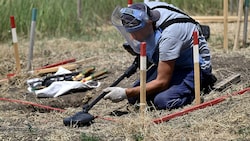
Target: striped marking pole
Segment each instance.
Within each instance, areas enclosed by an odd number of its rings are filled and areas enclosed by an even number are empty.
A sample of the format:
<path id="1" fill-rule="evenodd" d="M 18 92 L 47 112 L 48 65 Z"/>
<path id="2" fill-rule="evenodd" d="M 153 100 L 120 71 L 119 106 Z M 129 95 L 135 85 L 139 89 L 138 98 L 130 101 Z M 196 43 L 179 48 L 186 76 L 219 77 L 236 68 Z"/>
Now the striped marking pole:
<path id="1" fill-rule="evenodd" d="M 193 54 L 194 70 L 194 77 L 195 93 L 195 99 L 196 105 L 200 104 L 201 103 L 200 94 L 200 73 L 199 58 L 199 48 L 198 43 L 199 45 L 198 40 L 198 33 L 199 32 L 195 31 L 193 33 Z"/>
<path id="2" fill-rule="evenodd" d="M 32 19 L 31 24 L 30 39 L 30 46 L 28 54 L 28 61 L 27 66 L 28 64 L 27 69 L 29 71 L 31 71 L 32 67 L 33 54 L 33 50 L 34 42 L 35 34 L 36 20 L 37 10 L 38 9 L 34 8 L 32 10 Z"/>
<path id="3" fill-rule="evenodd" d="M 10 16 L 10 20 L 12 35 L 13 44 L 14 48 L 14 52 L 16 63 L 16 69 L 17 73 L 20 73 L 21 69 L 19 54 L 18 50 L 18 46 L 17 42 L 18 42 L 17 38 L 16 29 L 14 16 Z"/>
<path id="4" fill-rule="evenodd" d="M 140 46 L 140 111 L 142 115 L 143 116 L 146 110 L 146 66 L 147 62 L 146 57 L 146 42 L 142 42 Z"/>
<path id="5" fill-rule="evenodd" d="M 128 7 L 132 5 L 133 3 L 133 1 L 132 0 L 128 0 Z"/>

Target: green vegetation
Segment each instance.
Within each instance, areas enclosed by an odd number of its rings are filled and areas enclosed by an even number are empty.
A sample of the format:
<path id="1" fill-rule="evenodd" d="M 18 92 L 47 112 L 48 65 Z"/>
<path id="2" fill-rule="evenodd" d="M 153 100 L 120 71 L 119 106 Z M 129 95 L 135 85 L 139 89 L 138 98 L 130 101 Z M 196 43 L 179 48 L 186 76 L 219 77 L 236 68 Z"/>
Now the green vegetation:
<path id="1" fill-rule="evenodd" d="M 94 136 L 90 136 L 84 133 L 81 133 L 81 140 L 84 141 L 99 141 L 100 139 L 99 138 Z"/>
<path id="2" fill-rule="evenodd" d="M 142 133 L 138 133 L 133 135 L 133 139 L 136 141 L 143 141 L 144 138 Z"/>
<path id="3" fill-rule="evenodd" d="M 92 35 L 98 35 L 98 31 L 97 27 L 107 24 L 110 24 L 110 17 L 112 12 L 114 8 L 118 5 L 123 6 L 121 7 L 127 6 L 127 0 L 82 0 L 81 9 L 82 7 L 80 20 L 78 17 L 77 12 L 77 0 L 0 0 L 0 16 L 1 14 L 0 40 L 2 41 L 11 40 L 10 24 L 10 20 L 9 18 L 12 14 L 15 18 L 16 26 L 18 36 L 29 38 L 30 28 L 31 22 L 32 8 L 37 8 L 36 33 L 37 37 L 57 37 L 61 36 L 70 37 L 80 37 L 84 39 L 90 39 Z M 191 14 L 199 13 L 199 15 L 221 15 L 223 10 L 223 1 L 217 0 L 165 0 L 166 2 L 171 3 L 187 12 Z M 143 2 L 143 0 L 133 0 L 133 2 Z"/>

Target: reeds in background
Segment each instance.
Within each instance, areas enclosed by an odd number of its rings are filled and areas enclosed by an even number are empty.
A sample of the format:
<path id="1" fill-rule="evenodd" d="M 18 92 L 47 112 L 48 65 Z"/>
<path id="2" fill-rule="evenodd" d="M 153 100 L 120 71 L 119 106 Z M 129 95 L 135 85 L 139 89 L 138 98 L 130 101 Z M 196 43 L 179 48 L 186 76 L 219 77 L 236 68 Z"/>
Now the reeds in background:
<path id="1" fill-rule="evenodd" d="M 36 28 L 37 36 L 42 37 L 49 37 L 47 36 L 56 37 L 60 36 L 71 37 L 83 37 L 84 39 L 88 39 L 91 37 L 88 35 L 98 35 L 97 27 L 101 26 L 105 24 L 110 24 L 110 17 L 114 8 L 118 5 L 123 6 L 123 7 L 127 6 L 127 0 L 81 0 L 81 17 L 78 17 L 77 10 L 78 0 L 0 0 L 0 14 L 1 18 L 0 35 L 0 41 L 5 41 L 11 39 L 9 18 L 12 14 L 15 17 L 16 23 L 17 32 L 19 36 L 25 37 L 29 37 L 30 30 L 31 16 L 32 8 L 38 8 L 37 17 L 37 21 Z M 222 15 L 223 9 L 223 0 L 161 0 L 172 4 L 182 9 L 188 13 L 194 15 Z M 132 2 L 143 2 L 143 0 L 135 0 Z"/>

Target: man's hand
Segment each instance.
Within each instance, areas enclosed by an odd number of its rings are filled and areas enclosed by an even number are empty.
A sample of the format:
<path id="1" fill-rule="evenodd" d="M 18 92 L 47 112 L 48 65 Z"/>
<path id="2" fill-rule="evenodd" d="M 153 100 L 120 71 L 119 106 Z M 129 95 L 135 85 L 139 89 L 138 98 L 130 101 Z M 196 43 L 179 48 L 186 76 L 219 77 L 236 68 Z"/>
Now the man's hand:
<path id="1" fill-rule="evenodd" d="M 108 92 L 104 97 L 105 101 L 107 99 L 109 99 L 113 102 L 119 102 L 125 99 L 127 99 L 127 97 L 125 89 L 120 87 L 109 87 L 105 89 L 104 88 L 103 92 Z"/>

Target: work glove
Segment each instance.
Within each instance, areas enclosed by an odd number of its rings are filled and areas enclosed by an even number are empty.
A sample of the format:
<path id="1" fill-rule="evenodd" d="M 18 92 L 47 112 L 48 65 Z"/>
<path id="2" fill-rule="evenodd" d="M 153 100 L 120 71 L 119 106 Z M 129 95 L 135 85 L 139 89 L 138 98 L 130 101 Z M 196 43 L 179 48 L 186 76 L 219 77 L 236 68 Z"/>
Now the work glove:
<path id="1" fill-rule="evenodd" d="M 121 101 L 125 99 L 127 99 L 127 97 L 125 89 L 120 87 L 109 87 L 105 89 L 104 88 L 103 92 L 107 92 L 107 93 L 104 97 L 105 101 L 106 99 L 110 99 L 111 101 L 116 103 Z"/>

